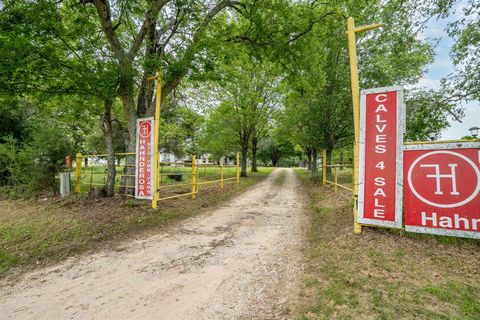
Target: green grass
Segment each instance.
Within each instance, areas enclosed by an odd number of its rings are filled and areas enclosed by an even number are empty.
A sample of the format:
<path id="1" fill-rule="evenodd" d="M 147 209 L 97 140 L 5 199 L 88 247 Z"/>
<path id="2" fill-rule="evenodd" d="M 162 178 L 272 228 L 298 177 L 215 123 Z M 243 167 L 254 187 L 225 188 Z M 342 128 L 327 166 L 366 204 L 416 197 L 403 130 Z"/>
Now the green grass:
<path id="1" fill-rule="evenodd" d="M 323 187 L 309 179 L 309 174 L 304 170 L 296 170 L 304 186 L 305 194 L 309 195 L 307 242 L 304 252 L 307 262 L 307 274 L 301 294 L 303 301 L 303 312 L 300 319 L 474 319 L 480 319 L 480 242 L 475 240 L 406 233 L 402 231 L 367 227 L 361 236 L 353 235 L 353 226 L 351 194 L 342 190 L 334 194 L 332 186 Z"/>
<path id="2" fill-rule="evenodd" d="M 142 201 L 120 197 L 97 199 L 74 197 L 63 199 L 56 198 L 33 200 L 0 200 L 0 276 L 5 276 L 12 267 L 23 266 L 25 270 L 32 266 L 43 265 L 61 260 L 73 255 L 86 251 L 115 244 L 119 240 L 145 235 L 152 232 L 160 232 L 166 227 L 176 222 L 207 210 L 229 199 L 263 179 L 271 172 L 272 168 L 260 168 L 258 173 L 249 173 L 249 178 L 242 178 L 240 186 L 234 182 L 225 184 L 225 190 L 216 185 L 201 186 L 196 200 L 186 197 L 159 202 L 159 210 L 151 209 L 149 201 Z"/>

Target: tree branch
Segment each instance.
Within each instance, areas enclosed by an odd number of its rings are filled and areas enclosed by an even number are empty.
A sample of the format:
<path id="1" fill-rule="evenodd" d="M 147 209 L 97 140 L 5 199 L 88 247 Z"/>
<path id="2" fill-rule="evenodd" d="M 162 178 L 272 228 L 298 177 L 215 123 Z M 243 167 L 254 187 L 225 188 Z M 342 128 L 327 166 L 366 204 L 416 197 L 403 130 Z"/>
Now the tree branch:
<path id="1" fill-rule="evenodd" d="M 194 56 L 195 49 L 198 45 L 201 36 L 211 21 L 218 13 L 231 4 L 230 0 L 222 0 L 209 11 L 205 17 L 202 23 L 198 28 L 194 34 L 192 42 L 187 48 L 182 58 L 179 62 L 181 69 L 176 73 L 174 77 L 169 80 L 162 89 L 162 100 L 164 100 L 180 83 L 187 73 Z"/>
<path id="2" fill-rule="evenodd" d="M 114 28 L 112 24 L 111 15 L 110 4 L 109 6 L 108 0 L 92 0 L 92 1 L 96 8 L 99 16 L 101 25 L 104 32 L 115 56 L 117 60 L 122 61 L 125 59 L 125 53 L 119 40 L 117 36 Z"/>
<path id="3" fill-rule="evenodd" d="M 134 38 L 134 41 L 130 50 L 127 55 L 130 60 L 133 60 L 137 54 L 145 37 L 148 33 L 153 25 L 155 25 L 155 22 L 161 10 L 170 0 L 157 0 L 154 4 L 148 11 L 142 26 Z"/>

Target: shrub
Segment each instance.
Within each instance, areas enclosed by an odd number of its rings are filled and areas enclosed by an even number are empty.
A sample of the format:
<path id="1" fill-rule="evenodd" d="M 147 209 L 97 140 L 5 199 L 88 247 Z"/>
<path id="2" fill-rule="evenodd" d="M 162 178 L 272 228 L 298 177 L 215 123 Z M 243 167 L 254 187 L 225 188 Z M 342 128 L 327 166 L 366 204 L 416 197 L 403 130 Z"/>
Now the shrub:
<path id="1" fill-rule="evenodd" d="M 33 132 L 31 140 L 21 146 L 14 138 L 10 137 L 4 138 L 5 143 L 0 143 L 0 182 L 1 192 L 3 196 L 12 197 L 23 196 L 21 197 L 34 196 L 41 192 L 57 192 L 57 185 L 56 176 L 64 167 L 65 156 L 74 153 L 73 142 L 62 128 L 54 127 L 44 127 Z"/>

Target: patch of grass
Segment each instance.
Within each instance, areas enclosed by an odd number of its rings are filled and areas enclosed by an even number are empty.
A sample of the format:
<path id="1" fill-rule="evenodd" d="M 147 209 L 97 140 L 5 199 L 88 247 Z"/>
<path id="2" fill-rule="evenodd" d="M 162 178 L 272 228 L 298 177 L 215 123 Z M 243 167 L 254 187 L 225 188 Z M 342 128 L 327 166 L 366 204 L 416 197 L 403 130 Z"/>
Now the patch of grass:
<path id="1" fill-rule="evenodd" d="M 0 250 L 0 274 L 1 274 L 7 270 L 12 266 L 16 264 L 18 260 L 18 257 L 11 255 L 8 254 L 2 250 Z"/>
<path id="2" fill-rule="evenodd" d="M 260 168 L 258 173 L 249 173 L 249 178 L 242 178 L 239 186 L 234 182 L 225 184 L 225 188 L 221 190 L 218 185 L 201 185 L 196 200 L 186 197 L 159 202 L 159 210 L 151 209 L 149 201 L 141 201 L 120 197 L 100 199 L 74 198 L 60 199 L 56 198 L 33 200 L 8 200 L 0 201 L 0 276 L 5 276 L 10 268 L 18 266 L 26 266 L 20 272 L 32 266 L 43 265 L 61 260 L 73 255 L 100 247 L 115 245 L 117 241 L 160 231 L 171 224 L 202 212 L 233 197 L 266 177 L 273 170 L 270 168 Z"/>
<path id="3" fill-rule="evenodd" d="M 329 186 L 323 187 L 320 183 L 312 182 L 306 170 L 296 170 L 303 184 L 305 194 L 309 194 L 307 244 L 304 250 L 307 261 L 307 273 L 302 292 L 304 305 L 302 319 L 480 319 L 480 242 L 475 240 L 406 233 L 402 231 L 377 228 L 365 228 L 363 235 L 353 235 L 353 224 L 351 194 L 346 191 L 333 192 L 333 188 Z"/>

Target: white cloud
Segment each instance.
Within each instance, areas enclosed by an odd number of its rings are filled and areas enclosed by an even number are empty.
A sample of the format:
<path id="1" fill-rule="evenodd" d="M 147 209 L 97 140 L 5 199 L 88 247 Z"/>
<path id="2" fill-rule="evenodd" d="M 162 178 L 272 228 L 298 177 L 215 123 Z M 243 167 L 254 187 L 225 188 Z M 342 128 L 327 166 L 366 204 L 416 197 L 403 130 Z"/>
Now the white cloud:
<path id="1" fill-rule="evenodd" d="M 433 79 L 427 78 L 421 78 L 415 85 L 407 86 L 407 89 L 424 89 L 422 88 L 438 90 L 440 87 L 440 80 Z"/>

